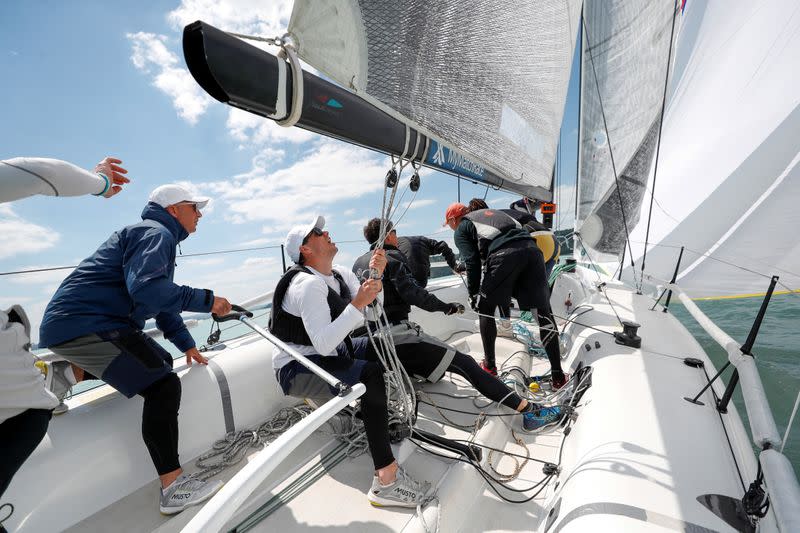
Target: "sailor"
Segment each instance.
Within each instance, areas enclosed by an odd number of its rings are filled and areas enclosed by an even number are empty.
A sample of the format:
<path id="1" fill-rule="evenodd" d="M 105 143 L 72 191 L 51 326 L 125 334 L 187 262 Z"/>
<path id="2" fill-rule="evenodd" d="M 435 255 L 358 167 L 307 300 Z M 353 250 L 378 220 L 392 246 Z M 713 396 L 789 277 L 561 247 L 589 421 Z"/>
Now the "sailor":
<path id="1" fill-rule="evenodd" d="M 286 236 L 285 246 L 288 256 L 297 264 L 286 272 L 277 284 L 273 299 L 270 330 L 274 335 L 348 385 L 363 383 L 367 390 L 361 398 L 361 412 L 375 473 L 367 500 L 375 506 L 415 507 L 424 502 L 430 489 L 430 483 L 416 481 L 397 463 L 390 448 L 387 402 L 383 372 L 378 364 L 367 360 L 366 352 L 372 349 L 367 338 L 349 339 L 350 331 L 364 320 L 364 308 L 374 301 L 383 288 L 380 279 L 368 279 L 361 284 L 349 269 L 332 263 L 338 249 L 324 228 L 325 219 L 317 215 L 306 225 L 293 227 Z M 278 382 L 286 395 L 326 402 L 338 392 L 326 382 L 282 350 L 276 347 L 273 357 L 273 364 Z M 369 257 L 369 266 L 378 277 L 383 274 L 387 259 L 381 250 Z"/>
<path id="2" fill-rule="evenodd" d="M 526 429 L 535 429 L 534 424 L 543 425 L 558 415 L 559 411 L 557 407 L 548 408 L 546 413 L 542 413 L 542 407 L 521 398 L 496 377 L 483 371 L 472 357 L 435 338 L 424 333 L 419 325 L 408 321 L 412 304 L 430 312 L 442 312 L 448 316 L 463 311 L 463 305 L 456 303 L 445 303 L 417 284 L 409 269 L 406 256 L 397 249 L 398 238 L 391 222 L 387 220 L 384 247 L 387 263 L 383 276 L 384 296 L 383 306 L 389 322 L 398 358 L 410 375 L 431 382 L 437 382 L 446 371 L 458 374 L 471 383 L 473 387 L 489 399 L 502 404 L 521 413 L 535 412 L 536 417 L 523 417 L 523 423 Z M 354 264 L 353 271 L 359 277 L 368 277 L 370 272 L 369 264 L 379 239 L 381 220 L 373 217 L 364 228 L 364 237 L 370 245 L 370 251 L 361 256 Z"/>
<path id="3" fill-rule="evenodd" d="M 463 272 L 463 265 L 457 263 L 455 256 L 453 252 L 446 242 L 436 240 L 423 236 L 403 236 L 398 238 L 397 247 L 406 257 L 408 266 L 414 278 L 420 287 L 426 287 L 431 274 L 430 263 L 430 257 L 434 255 L 442 255 L 450 268 L 456 272 Z"/>
<path id="4" fill-rule="evenodd" d="M 22 306 L 14 305 L 6 310 L 0 310 L 0 497 L 5 492 L 14 475 L 42 440 L 47 430 L 52 413 L 64 404 L 60 401 L 74 382 L 65 376 L 72 375 L 70 364 L 63 362 L 36 364 L 36 359 L 30 351 L 30 323 Z M 119 158 L 106 157 L 90 172 L 65 161 L 46 158 L 16 158 L 0 161 L 0 203 L 12 201 L 38 194 L 63 196 L 96 195 L 108 198 L 120 192 L 124 184 L 130 182 Z"/>
<path id="5" fill-rule="evenodd" d="M 523 310 L 536 308 L 541 337 L 550 362 L 554 389 L 560 388 L 566 381 L 561 365 L 557 331 L 549 300 L 549 294 L 542 254 L 521 224 L 508 214 L 501 211 L 486 209 L 469 212 L 467 206 L 455 202 L 447 208 L 445 224 L 455 231 L 454 240 L 467 267 L 467 285 L 471 306 L 480 314 L 479 323 L 485 358 L 481 366 L 490 373 L 496 373 L 495 354 L 495 342 L 497 334 L 494 316 L 496 307 L 510 306 L 510 300 L 513 295 Z M 483 278 L 480 272 L 483 261 Z"/>
<path id="6" fill-rule="evenodd" d="M 40 346 L 47 347 L 79 369 L 76 381 L 83 379 L 101 379 L 129 398 L 135 395 L 143 396 L 142 436 L 161 481 L 160 511 L 165 514 L 173 514 L 210 498 L 222 485 L 222 481 L 204 482 L 184 475 L 178 457 L 178 412 L 181 395 L 181 381 L 172 370 L 172 356 L 142 331 L 146 320 L 153 318 L 165 337 L 186 355 L 187 364 L 208 362 L 199 352 L 179 313 L 183 311 L 212 312 L 221 315 L 231 312 L 231 303 L 209 290 L 177 285 L 173 281 L 177 244 L 195 231 L 209 198 L 195 196 L 182 186 L 170 184 L 158 187 L 151 194 L 142 214 L 142 222 L 118 230 L 64 280 L 47 306 L 40 329 Z"/>

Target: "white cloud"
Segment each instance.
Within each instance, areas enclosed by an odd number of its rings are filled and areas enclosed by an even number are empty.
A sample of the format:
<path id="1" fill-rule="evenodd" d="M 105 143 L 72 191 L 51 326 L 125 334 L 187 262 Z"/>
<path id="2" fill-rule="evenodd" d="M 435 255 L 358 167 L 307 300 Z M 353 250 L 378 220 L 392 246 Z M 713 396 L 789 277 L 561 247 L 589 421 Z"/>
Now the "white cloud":
<path id="1" fill-rule="evenodd" d="M 281 240 L 277 238 L 272 238 L 264 237 L 250 240 L 239 243 L 236 247 L 253 247 L 266 246 L 273 245 L 278 246 L 281 244 Z"/>
<path id="2" fill-rule="evenodd" d="M 249 257 L 243 260 L 239 259 L 226 261 L 227 267 L 223 270 L 218 268 L 204 272 L 198 272 L 187 268 L 176 271 L 176 282 L 199 288 L 207 288 L 213 290 L 215 295 L 227 298 L 233 303 L 239 303 L 249 299 L 273 289 L 282 272 L 279 249 L 267 257 Z"/>
<path id="3" fill-rule="evenodd" d="M 267 2 L 263 0 L 227 0 L 223 2 L 216 0 L 182 0 L 180 6 L 167 15 L 167 20 L 176 31 L 182 31 L 184 26 L 197 20 L 202 20 L 225 31 L 269 37 L 275 37 L 283 34 L 287 27 L 293 4 L 293 0 L 271 0 Z"/>
<path id="4" fill-rule="evenodd" d="M 321 212 L 331 205 L 342 200 L 356 198 L 381 189 L 387 165 L 383 159 L 360 148 L 333 141 L 324 140 L 316 143 L 291 166 L 273 171 L 260 165 L 258 160 L 254 159 L 252 168 L 248 172 L 223 181 L 199 184 L 201 189 L 211 194 L 225 206 L 226 219 L 235 223 L 262 221 L 269 223 L 263 228 L 266 234 L 282 233 L 296 224 L 305 222 L 311 208 Z"/>
<path id="5" fill-rule="evenodd" d="M 169 39 L 165 36 L 144 32 L 126 34 L 132 45 L 132 54 L 131 59 L 135 67 L 146 74 L 153 76 L 153 85 L 170 97 L 180 117 L 192 125 L 196 124 L 200 116 L 204 114 L 209 104 L 213 101 L 197 84 L 186 69 L 181 67 L 178 56 L 168 48 Z"/>
<path id="6" fill-rule="evenodd" d="M 238 141 L 244 144 L 260 146 L 272 143 L 286 142 L 297 144 L 316 139 L 316 135 L 306 130 L 296 127 L 287 128 L 280 126 L 272 120 L 235 108 L 229 108 L 226 126 L 231 136 Z M 281 159 L 284 155 L 281 149 L 280 153 Z"/>
<path id="7" fill-rule="evenodd" d="M 22 254 L 39 252 L 53 247 L 60 240 L 60 234 L 52 229 L 32 223 L 18 216 L 9 205 L 0 205 L 0 234 L 3 238 L 3 244 L 0 248 L 0 259 L 11 257 Z"/>
<path id="8" fill-rule="evenodd" d="M 356 209 L 352 208 L 345 210 L 343 213 L 344 216 L 348 216 L 348 217 L 353 215 L 356 213 Z"/>

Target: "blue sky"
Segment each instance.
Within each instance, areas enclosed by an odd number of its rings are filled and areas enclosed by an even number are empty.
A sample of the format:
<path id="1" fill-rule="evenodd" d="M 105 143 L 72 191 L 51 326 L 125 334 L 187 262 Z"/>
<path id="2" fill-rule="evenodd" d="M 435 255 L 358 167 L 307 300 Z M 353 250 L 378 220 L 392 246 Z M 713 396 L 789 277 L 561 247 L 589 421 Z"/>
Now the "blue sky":
<path id="1" fill-rule="evenodd" d="M 122 158 L 133 182 L 114 199 L 36 197 L 0 206 L 0 227 L 5 229 L 0 255 L 0 272 L 50 266 L 73 265 L 93 252 L 114 230 L 137 221 L 151 189 L 168 182 L 191 182 L 198 191 L 215 198 L 195 233 L 182 246 L 183 254 L 279 244 L 288 227 L 316 212 L 327 216 L 334 241 L 360 241 L 341 244 L 338 262 L 349 265 L 363 250 L 360 224 L 380 211 L 383 177 L 389 165 L 386 157 L 296 129 L 284 130 L 270 121 L 232 109 L 207 97 L 186 72 L 181 50 L 182 25 L 200 18 L 227 30 L 274 36 L 286 30 L 292 1 L 238 0 L 234 1 L 184 0 L 133 3 L 86 0 L 79 2 L 9 0 L 0 3 L 0 55 L 2 118 L 0 158 L 35 156 L 61 158 L 89 169 L 107 154 Z M 208 288 L 237 302 L 270 289 L 279 275 L 279 249 L 179 259 L 176 282 Z M 429 171 L 423 174 L 422 188 L 398 229 L 404 234 L 434 234 L 452 243 L 450 230 L 440 228 L 443 211 L 457 196 L 456 178 Z M 36 329 L 46 303 L 68 270 L 47 273 L 0 277 L 0 308 L 19 302 L 28 310 Z M 563 139 L 562 205 L 571 205 L 575 168 L 576 108 L 573 97 L 567 107 Z M 462 200 L 484 195 L 486 187 L 461 181 Z M 486 197 L 492 205 L 505 206 L 516 197 L 491 189 Z M 574 96 L 576 80 L 569 85 Z"/>

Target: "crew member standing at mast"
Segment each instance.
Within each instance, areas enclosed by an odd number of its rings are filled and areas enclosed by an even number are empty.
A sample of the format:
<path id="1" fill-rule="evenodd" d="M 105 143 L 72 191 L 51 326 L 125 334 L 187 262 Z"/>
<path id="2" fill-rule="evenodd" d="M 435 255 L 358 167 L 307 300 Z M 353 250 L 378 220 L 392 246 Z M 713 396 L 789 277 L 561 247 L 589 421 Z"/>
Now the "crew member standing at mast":
<path id="1" fill-rule="evenodd" d="M 527 231 L 512 217 L 501 211 L 486 209 L 470 212 L 466 206 L 460 203 L 455 203 L 448 206 L 445 224 L 455 231 L 454 240 L 466 265 L 467 273 L 467 286 L 472 307 L 480 314 L 479 323 L 484 353 L 483 368 L 491 373 L 496 373 L 495 346 L 497 331 L 494 316 L 495 309 L 499 306 L 509 307 L 512 295 L 516 298 L 522 310 L 536 308 L 542 341 L 547 352 L 551 367 L 554 388 L 560 388 L 566 381 L 561 365 L 558 334 L 550 306 L 549 293 L 542 254 Z M 481 266 L 482 260 L 485 264 L 483 279 L 481 279 Z"/>

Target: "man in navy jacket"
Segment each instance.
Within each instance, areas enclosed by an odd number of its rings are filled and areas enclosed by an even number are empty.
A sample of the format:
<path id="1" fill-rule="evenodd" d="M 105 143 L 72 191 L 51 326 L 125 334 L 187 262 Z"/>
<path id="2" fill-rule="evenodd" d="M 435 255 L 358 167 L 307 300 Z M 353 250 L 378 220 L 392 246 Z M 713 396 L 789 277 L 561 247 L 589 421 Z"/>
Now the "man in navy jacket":
<path id="1" fill-rule="evenodd" d="M 160 509 L 163 514 L 173 514 L 209 498 L 221 487 L 221 481 L 211 484 L 183 476 L 178 456 L 178 412 L 181 394 L 180 378 L 172 371 L 172 356 L 142 331 L 146 320 L 153 318 L 165 337 L 186 355 L 188 365 L 194 360 L 204 365 L 208 361 L 201 355 L 180 316 L 181 311 L 210 312 L 222 315 L 231 311 L 230 303 L 209 290 L 176 285 L 173 281 L 177 244 L 195 231 L 207 198 L 196 197 L 179 185 L 164 185 L 153 191 L 142 213 L 142 222 L 118 230 L 63 281 L 47 307 L 40 329 L 40 346 L 47 347 L 71 363 L 76 380 L 101 379 L 126 396 L 141 395 L 144 399 L 142 435 L 161 480 L 162 487 Z"/>

